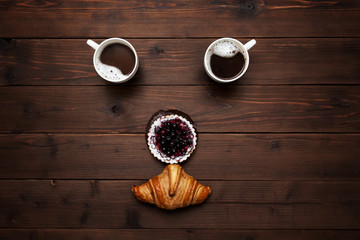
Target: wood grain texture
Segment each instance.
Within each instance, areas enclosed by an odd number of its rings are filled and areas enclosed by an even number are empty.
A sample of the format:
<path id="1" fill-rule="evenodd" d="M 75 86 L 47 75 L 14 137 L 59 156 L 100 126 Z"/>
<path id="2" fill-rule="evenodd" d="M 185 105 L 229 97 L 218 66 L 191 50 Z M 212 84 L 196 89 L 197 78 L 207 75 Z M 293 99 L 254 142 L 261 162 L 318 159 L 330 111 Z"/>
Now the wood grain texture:
<path id="1" fill-rule="evenodd" d="M 37 1 L 1 0 L 0 5 L 0 22 L 7 23 L 0 25 L 0 37 L 7 38 L 44 38 L 48 37 L 61 38 L 111 37 L 120 33 L 124 37 L 218 37 L 223 36 L 262 37 L 359 37 L 359 26 L 355 23 L 360 21 L 358 0 L 332 1 L 291 1 L 275 0 L 271 1 L 255 0 L 235 0 L 213 1 L 207 0 L 193 1 L 189 0 L 177 1 L 115 1 L 111 0 L 103 1 L 91 1 L 81 0 L 73 1 L 59 0 Z"/>
<path id="2" fill-rule="evenodd" d="M 182 164 L 187 172 L 195 176 L 199 179 L 214 180 L 360 180 L 360 134 L 211 134 L 200 134 L 197 149 L 189 160 Z M 18 135 L 0 134 L 0 178 L 13 178 L 88 179 L 148 179 L 160 173 L 165 165 L 156 160 L 147 148 L 143 134 L 128 135 L 108 134 L 58 134 L 54 135 L 34 134 L 24 134 Z"/>
<path id="3" fill-rule="evenodd" d="M 360 0 L 181 0 L 129 1 L 107 0 L 0 0 L 0 240 L 125 239 L 183 239 L 298 240 L 303 239 L 360 240 L 360 37 Z M 194 119 L 200 136 L 197 149 L 188 161 L 182 164 L 186 172 L 213 190 L 209 199 L 203 204 L 169 212 L 137 201 L 130 190 L 133 184 L 140 184 L 162 171 L 165 165 L 154 159 L 147 148 L 144 137 L 145 125 L 155 111 L 174 108 L 184 111 Z M 133 80 L 123 85 L 111 85 L 97 75 L 92 65 L 93 50 L 85 44 L 88 37 L 98 42 L 110 37 L 121 37 L 130 41 L 137 50 L 140 61 L 139 71 Z M 250 52 L 250 68 L 240 81 L 226 85 L 215 84 L 206 74 L 203 67 L 203 56 L 210 43 L 220 37 L 235 37 L 244 43 L 253 38 L 258 42 Z"/>
<path id="4" fill-rule="evenodd" d="M 257 44 L 250 50 L 250 67 L 246 73 L 236 84 L 359 84 L 360 68 L 358 58 L 360 54 L 360 39 L 321 39 L 317 38 L 301 39 L 257 39 Z M 0 85 L 110 85 L 96 74 L 92 64 L 93 50 L 85 43 L 87 39 L 15 39 L 9 40 L 1 39 L 0 44 Z M 129 39 L 136 49 L 140 60 L 140 70 L 134 79 L 125 85 L 216 85 L 205 73 L 203 65 L 203 57 L 208 45 L 216 39 Z M 239 39 L 244 43 L 250 39 Z M 104 39 L 97 39 L 99 43 Z"/>
<path id="5" fill-rule="evenodd" d="M 209 199 L 203 204 L 173 211 L 160 210 L 154 206 L 139 202 L 134 197 L 130 189 L 133 184 L 140 184 L 142 181 L 73 181 L 58 181 L 2 180 L 0 186 L 0 226 L 7 228 L 98 228 L 168 228 L 171 222 L 171 228 L 205 228 L 270 229 L 360 229 L 360 181 L 309 181 L 303 182 L 289 181 L 202 181 L 202 183 L 211 186 L 213 192 Z"/>
<path id="6" fill-rule="evenodd" d="M 120 239 L 135 240 L 141 239 L 144 240 L 169 240 L 167 239 L 180 240 L 186 239 L 193 240 L 206 240 L 210 239 L 235 240 L 271 240 L 275 239 L 280 240 L 317 240 L 321 239 L 338 240 L 358 240 L 360 236 L 360 231 L 356 230 L 247 230 L 225 229 L 138 229 L 0 229 L 0 238 L 8 240 L 54 240 L 75 239 L 98 240 L 116 240 Z"/>
<path id="7" fill-rule="evenodd" d="M 161 109 L 179 109 L 189 114 L 195 122 L 200 132 L 359 132 L 360 122 L 360 103 L 359 86 L 325 86 L 321 87 L 307 86 L 218 86 L 150 87 L 103 86 L 83 87 L 0 87 L 0 124 L 2 133 L 37 132 L 67 132 L 71 133 L 82 132 L 143 132 L 146 124 L 152 114 Z"/>

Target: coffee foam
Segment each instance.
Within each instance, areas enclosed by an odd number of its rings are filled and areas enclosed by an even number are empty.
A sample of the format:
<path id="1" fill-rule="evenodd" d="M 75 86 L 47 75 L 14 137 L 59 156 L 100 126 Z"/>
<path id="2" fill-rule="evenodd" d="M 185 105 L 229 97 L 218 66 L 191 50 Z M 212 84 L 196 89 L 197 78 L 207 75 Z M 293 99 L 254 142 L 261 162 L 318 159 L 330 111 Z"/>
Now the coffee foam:
<path id="1" fill-rule="evenodd" d="M 128 77 L 128 75 L 124 75 L 121 71 L 121 70 L 113 66 L 111 66 L 104 64 L 97 58 L 96 64 L 96 68 L 100 76 L 104 77 L 109 80 L 115 81 L 119 81 L 123 80 Z"/>
<path id="2" fill-rule="evenodd" d="M 234 57 L 240 50 L 238 46 L 236 45 L 231 41 L 227 40 L 224 40 L 217 43 L 213 46 L 213 54 L 217 55 L 221 57 L 228 58 Z"/>

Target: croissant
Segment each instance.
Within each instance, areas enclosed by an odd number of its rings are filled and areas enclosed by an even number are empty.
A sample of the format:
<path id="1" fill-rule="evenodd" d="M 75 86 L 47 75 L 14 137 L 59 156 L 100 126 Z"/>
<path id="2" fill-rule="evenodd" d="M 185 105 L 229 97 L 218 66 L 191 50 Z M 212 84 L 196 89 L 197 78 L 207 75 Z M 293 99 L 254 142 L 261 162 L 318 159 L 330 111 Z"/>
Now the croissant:
<path id="1" fill-rule="evenodd" d="M 186 173 L 180 165 L 176 164 L 171 164 L 166 166 L 161 174 L 152 178 L 147 182 L 139 186 L 133 186 L 132 191 L 137 199 L 143 202 L 154 204 L 158 207 L 163 209 L 172 210 L 178 208 L 189 206 L 190 204 L 195 205 L 204 202 L 208 197 L 211 192 L 210 186 L 205 186 L 199 183 L 191 176 Z"/>

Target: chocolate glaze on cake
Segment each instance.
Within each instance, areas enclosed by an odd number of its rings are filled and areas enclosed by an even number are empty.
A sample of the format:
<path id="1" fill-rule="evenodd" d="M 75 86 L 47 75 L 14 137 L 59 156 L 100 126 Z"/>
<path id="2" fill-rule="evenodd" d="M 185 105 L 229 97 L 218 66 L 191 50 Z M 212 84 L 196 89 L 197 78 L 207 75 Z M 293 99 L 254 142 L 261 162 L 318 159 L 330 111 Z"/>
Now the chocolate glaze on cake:
<path id="1" fill-rule="evenodd" d="M 189 157 L 196 147 L 197 133 L 193 125 L 193 122 L 190 116 L 178 110 L 160 110 L 153 115 L 149 121 L 146 128 L 147 135 L 146 136 L 147 143 L 152 154 L 157 158 L 163 162 L 174 164 L 184 161 Z"/>

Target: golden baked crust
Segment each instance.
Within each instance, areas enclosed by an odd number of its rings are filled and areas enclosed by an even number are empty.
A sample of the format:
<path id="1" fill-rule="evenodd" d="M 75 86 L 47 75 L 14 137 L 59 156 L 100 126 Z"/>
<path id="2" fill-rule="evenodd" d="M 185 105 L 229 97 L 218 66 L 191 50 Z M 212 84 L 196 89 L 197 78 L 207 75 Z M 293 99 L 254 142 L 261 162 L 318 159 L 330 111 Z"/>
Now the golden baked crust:
<path id="1" fill-rule="evenodd" d="M 180 165 L 176 164 L 171 164 L 166 166 L 162 173 L 152 178 L 147 182 L 139 186 L 133 186 L 132 191 L 137 199 L 144 202 L 154 204 L 158 207 L 163 209 L 172 210 L 178 208 L 189 206 L 190 204 L 195 205 L 204 202 L 208 197 L 211 192 L 210 186 L 205 186 L 199 183 L 191 176 L 186 173 Z"/>

